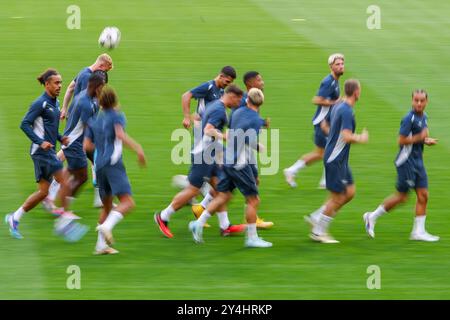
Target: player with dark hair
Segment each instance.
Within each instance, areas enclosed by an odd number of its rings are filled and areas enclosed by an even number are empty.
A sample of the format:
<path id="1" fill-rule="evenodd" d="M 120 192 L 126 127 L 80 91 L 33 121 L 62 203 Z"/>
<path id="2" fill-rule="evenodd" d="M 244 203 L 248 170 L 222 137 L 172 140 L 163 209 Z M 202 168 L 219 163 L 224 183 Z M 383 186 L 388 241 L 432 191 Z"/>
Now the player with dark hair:
<path id="1" fill-rule="evenodd" d="M 119 252 L 110 246 L 114 243 L 112 230 L 135 205 L 131 192 L 131 188 L 122 159 L 122 144 L 129 147 L 136 152 L 140 166 L 146 166 L 145 154 L 141 146 L 125 133 L 125 118 L 123 114 L 117 110 L 118 104 L 118 99 L 114 90 L 108 86 L 104 86 L 100 94 L 99 101 L 102 110 L 97 117 L 89 120 L 84 140 L 84 148 L 86 152 L 92 152 L 95 148 L 97 151 L 97 156 L 95 160 L 95 165 L 98 184 L 102 201 L 104 205 L 101 211 L 99 219 L 99 224 L 97 228 L 98 234 L 98 238 L 94 254 L 115 254 Z M 113 208 L 113 196 L 117 196 L 119 200 L 119 204 Z"/>
<path id="2" fill-rule="evenodd" d="M 397 192 L 386 199 L 378 207 L 375 211 L 365 213 L 363 217 L 367 233 L 371 238 L 375 237 L 374 227 L 378 218 L 393 209 L 398 205 L 407 201 L 409 192 L 412 188 L 415 190 L 417 197 L 415 212 L 416 214 L 412 231 L 410 236 L 410 240 L 414 240 L 432 242 L 438 241 L 440 237 L 429 234 L 425 228 L 426 210 L 428 199 L 428 179 L 425 167 L 423 161 L 423 153 L 424 145 L 431 146 L 437 144 L 437 139 L 429 137 L 429 132 L 426 113 L 424 111 L 428 103 L 428 95 L 425 90 L 419 89 L 412 92 L 412 109 L 403 118 L 401 122 L 398 141 L 400 149 L 395 161 L 395 165 L 397 170 L 397 182 L 396 186 Z"/>
<path id="3" fill-rule="evenodd" d="M 45 92 L 32 103 L 27 113 L 23 119 L 20 127 L 31 141 L 30 154 L 34 164 L 35 179 L 38 184 L 38 191 L 29 196 L 22 206 L 13 213 L 6 215 L 5 222 L 9 225 L 9 229 L 11 236 L 18 239 L 22 238 L 18 228 L 21 218 L 43 200 L 47 196 L 50 184 L 53 178 L 65 187 L 67 182 L 63 173 L 63 167 L 62 162 L 56 157 L 55 146 L 57 141 L 66 146 L 69 141 L 68 137 L 62 136 L 58 133 L 59 126 L 60 114 L 58 97 L 62 86 L 62 79 L 60 74 L 54 69 L 48 69 L 36 79 L 45 87 Z M 67 199 L 65 194 L 61 192 L 61 201 L 63 206 L 66 206 Z"/>

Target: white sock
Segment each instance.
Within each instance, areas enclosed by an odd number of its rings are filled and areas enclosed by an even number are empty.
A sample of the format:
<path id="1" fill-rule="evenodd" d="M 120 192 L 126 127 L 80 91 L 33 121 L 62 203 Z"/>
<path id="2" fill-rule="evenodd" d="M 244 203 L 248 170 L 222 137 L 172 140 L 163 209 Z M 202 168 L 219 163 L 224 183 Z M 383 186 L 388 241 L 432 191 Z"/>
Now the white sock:
<path id="1" fill-rule="evenodd" d="M 227 211 L 223 211 L 221 212 L 217 212 L 217 214 L 219 221 L 220 228 L 223 230 L 227 229 L 230 225 L 231 224 L 228 217 Z"/>
<path id="2" fill-rule="evenodd" d="M 112 230 L 116 224 L 120 222 L 123 218 L 123 216 L 120 212 L 112 210 L 111 211 L 108 216 L 104 223 L 101 225 L 110 230 Z"/>
<path id="3" fill-rule="evenodd" d="M 205 209 L 201 215 L 198 220 L 197 220 L 200 225 L 203 226 L 211 216 L 211 214 L 206 210 Z"/>
<path id="4" fill-rule="evenodd" d="M 425 231 L 425 224 L 426 216 L 424 215 L 422 216 L 416 216 L 414 221 L 413 232 L 414 233 L 424 233 Z"/>
<path id="5" fill-rule="evenodd" d="M 257 232 L 256 223 L 250 223 L 252 224 L 247 224 L 247 238 L 250 239 L 256 239 L 258 237 Z"/>
<path id="6" fill-rule="evenodd" d="M 333 218 L 325 215 L 326 214 L 321 214 L 320 217 L 319 221 L 315 227 L 313 229 L 313 233 L 320 235 L 322 235 L 328 233 L 328 229 L 331 222 L 332 222 Z"/>
<path id="7" fill-rule="evenodd" d="M 49 188 L 49 192 L 47 198 L 52 201 L 54 201 L 56 198 L 60 188 L 60 184 L 54 179 L 53 179 L 51 184 Z"/>
<path id="8" fill-rule="evenodd" d="M 289 171 L 295 175 L 297 172 L 306 167 L 306 165 L 305 161 L 300 159 L 301 160 L 297 160 L 292 166 L 288 168 L 288 172 Z"/>
<path id="9" fill-rule="evenodd" d="M 98 237 L 96 245 L 96 251 L 100 251 L 106 248 L 107 246 L 104 236 L 102 232 L 98 232 Z"/>
<path id="10" fill-rule="evenodd" d="M 313 220 L 317 222 L 320 220 L 321 213 L 322 215 L 326 207 L 324 204 L 323 206 L 322 206 L 317 210 L 310 215 Z"/>
<path id="11" fill-rule="evenodd" d="M 25 213 L 26 213 L 23 208 L 24 207 L 21 207 L 14 212 L 13 216 L 13 220 L 17 221 L 21 221 L 20 220 Z"/>
<path id="12" fill-rule="evenodd" d="M 376 210 L 371 213 L 370 216 L 370 217 L 375 219 L 375 220 L 381 216 L 386 213 L 386 211 L 383 205 L 379 205 Z"/>
<path id="13" fill-rule="evenodd" d="M 211 201 L 213 200 L 213 195 L 212 197 L 210 193 L 207 193 L 206 195 L 201 202 L 201 206 L 204 208 L 206 208 Z"/>
<path id="14" fill-rule="evenodd" d="M 161 212 L 161 219 L 167 222 L 169 221 L 172 215 L 176 212 L 173 208 L 172 205 L 169 205 L 168 207 Z"/>

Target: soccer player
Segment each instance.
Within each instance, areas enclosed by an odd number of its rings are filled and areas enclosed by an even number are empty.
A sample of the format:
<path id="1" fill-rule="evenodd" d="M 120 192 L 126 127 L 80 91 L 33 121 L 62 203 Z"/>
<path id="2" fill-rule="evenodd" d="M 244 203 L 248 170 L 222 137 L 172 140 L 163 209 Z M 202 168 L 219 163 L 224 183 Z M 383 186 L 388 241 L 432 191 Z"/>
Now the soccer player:
<path id="1" fill-rule="evenodd" d="M 5 221 L 9 226 L 10 235 L 18 240 L 23 238 L 18 229 L 21 218 L 43 200 L 47 196 L 50 184 L 53 178 L 65 187 L 67 182 L 63 173 L 63 169 L 62 162 L 56 157 L 55 146 L 57 141 L 66 146 L 69 141 L 68 137 L 60 135 L 58 131 L 59 127 L 60 114 L 58 97 L 62 86 L 62 77 L 55 69 L 48 69 L 36 79 L 45 87 L 45 92 L 32 103 L 27 113 L 23 119 L 20 127 L 31 141 L 30 154 L 34 164 L 35 178 L 38 185 L 38 191 L 29 196 L 27 200 L 14 213 L 5 215 Z M 67 200 L 66 195 L 62 192 L 61 198 L 63 206 Z"/>
<path id="2" fill-rule="evenodd" d="M 70 110 L 64 133 L 69 139 L 68 145 L 62 147 L 63 152 L 68 164 L 67 168 L 67 172 L 70 177 L 69 190 L 64 192 L 72 197 L 76 195 L 80 187 L 86 182 L 88 177 L 87 166 L 87 156 L 93 163 L 93 153 L 86 153 L 83 149 L 84 132 L 89 119 L 93 118 L 97 114 L 99 109 L 98 104 L 98 98 L 105 83 L 105 78 L 100 74 L 93 72 L 89 78 L 87 88 L 79 93 L 75 98 Z M 69 205 L 70 200 L 65 203 Z M 62 210 L 67 211 L 67 207 Z"/>
<path id="3" fill-rule="evenodd" d="M 317 105 L 317 109 L 312 121 L 314 126 L 314 142 L 316 146 L 315 150 L 302 156 L 301 159 L 297 160 L 291 167 L 284 169 L 284 173 L 286 181 L 292 188 L 298 187 L 295 181 L 295 178 L 298 172 L 315 162 L 323 159 L 324 152 L 327 141 L 327 130 L 329 129 L 326 120 L 327 116 L 332 106 L 338 101 L 340 93 L 339 82 L 339 78 L 344 74 L 344 56 L 338 52 L 329 56 L 328 63 L 331 70 L 331 73 L 322 80 L 321 84 L 316 96 L 312 100 L 313 104 Z M 323 175 L 318 188 L 325 188 L 325 175 Z"/>
<path id="4" fill-rule="evenodd" d="M 414 189 L 417 195 L 416 210 L 416 214 L 412 231 L 410 236 L 410 240 L 426 241 L 431 242 L 438 241 L 440 237 L 429 234 L 425 228 L 426 210 L 428 198 L 428 180 L 423 160 L 423 153 L 424 145 L 431 146 L 437 144 L 437 139 L 429 137 L 429 131 L 427 123 L 427 116 L 424 111 L 428 102 L 428 95 L 425 90 L 419 89 L 412 92 L 412 109 L 403 118 L 401 122 L 398 141 L 400 149 L 395 161 L 395 165 L 397 170 L 397 182 L 396 186 L 397 192 L 386 199 L 378 207 L 375 211 L 365 213 L 363 216 L 367 233 L 372 238 L 376 237 L 374 230 L 377 219 L 394 208 L 398 205 L 407 201 L 410 189 Z"/>
<path id="5" fill-rule="evenodd" d="M 324 243 L 339 243 L 328 232 L 328 228 L 334 217 L 340 209 L 354 197 L 355 191 L 355 186 L 350 167 L 348 163 L 351 143 L 366 143 L 368 140 L 368 131 L 364 128 L 361 134 L 354 134 L 355 130 L 354 107 L 360 96 L 361 89 L 359 81 L 354 79 L 350 79 L 345 82 L 344 86 L 345 92 L 345 96 L 342 102 L 334 106 L 331 112 L 330 119 L 330 130 L 328 140 L 325 148 L 324 159 L 326 178 L 326 188 L 330 191 L 330 196 L 323 206 L 312 215 L 307 217 L 312 226 L 311 239 Z"/>
<path id="6" fill-rule="evenodd" d="M 113 229 L 135 205 L 134 201 L 131 194 L 131 188 L 122 159 L 122 144 L 129 147 L 136 152 L 140 166 L 146 166 L 146 160 L 144 152 L 141 146 L 125 133 L 125 118 L 123 114 L 116 109 L 118 105 L 118 99 L 116 93 L 112 88 L 105 86 L 102 90 L 99 99 L 99 103 L 102 109 L 96 118 L 89 120 L 88 127 L 85 134 L 84 145 L 85 152 L 92 152 L 95 148 L 97 152 L 95 163 L 98 184 L 102 201 L 104 205 L 100 212 L 99 225 L 97 226 L 98 238 L 94 254 L 115 254 L 119 252 L 110 246 L 114 243 L 112 232 Z M 112 202 L 115 195 L 119 200 L 117 207 L 113 208 Z"/>
<path id="7" fill-rule="evenodd" d="M 247 90 L 247 92 L 244 93 L 239 107 L 232 109 L 231 114 L 233 114 L 239 108 L 247 106 L 247 96 L 248 92 L 252 88 L 257 88 L 263 91 L 264 87 L 264 82 L 262 77 L 259 72 L 255 71 L 250 71 L 244 74 L 243 81 Z M 208 192 L 207 194 L 201 202 L 192 206 L 192 210 L 197 219 L 201 214 L 214 197 Z M 257 216 L 257 228 L 263 229 L 267 229 L 272 227 L 274 223 L 270 221 L 263 221 L 265 220 Z M 259 181 L 257 163 L 255 159 L 253 160 L 250 165 L 252 169 L 258 185 L 259 185 Z M 261 119 L 263 127 L 269 127 L 270 119 Z"/>
<path id="8" fill-rule="evenodd" d="M 182 106 L 184 117 L 182 124 L 186 129 L 190 128 L 192 119 L 190 112 L 190 104 L 192 97 L 198 101 L 195 118 L 193 119 L 198 121 L 205 111 L 206 105 L 222 97 L 225 88 L 233 82 L 236 77 L 236 70 L 231 66 L 225 66 L 215 78 L 200 85 L 186 92 L 182 96 Z"/>
<path id="9" fill-rule="evenodd" d="M 76 97 L 79 93 L 87 88 L 90 76 L 94 73 L 99 73 L 105 77 L 105 83 L 108 83 L 108 76 L 107 72 L 113 68 L 113 63 L 112 58 L 107 54 L 105 53 L 98 56 L 94 64 L 90 66 L 83 68 L 69 85 L 64 96 L 63 103 L 61 110 L 61 120 L 67 118 L 70 111 L 69 105 L 73 97 Z M 44 208 L 49 211 L 55 210 L 54 199 L 55 199 L 60 187 L 56 181 L 53 181 L 50 187 L 49 195 L 43 202 Z M 94 207 L 100 207 L 103 205 L 100 198 L 98 188 L 96 187 L 95 176 L 95 168 L 92 167 L 93 182 L 94 188 Z M 64 161 L 64 153 L 60 151 L 58 154 L 59 158 Z"/>
<path id="10" fill-rule="evenodd" d="M 256 228 L 257 210 L 259 203 L 258 189 L 255 176 L 250 165 L 253 157 L 250 156 L 251 149 L 256 150 L 260 148 L 257 137 L 262 124 L 259 114 L 259 107 L 263 104 L 264 96 L 261 90 L 253 87 L 248 93 L 247 100 L 247 106 L 237 109 L 230 118 L 228 136 L 228 142 L 225 154 L 225 158 L 223 169 L 219 174 L 219 182 L 217 186 L 218 193 L 207 207 L 198 220 L 189 222 L 189 228 L 191 231 L 195 242 L 199 243 L 203 242 L 203 226 L 212 215 L 231 200 L 232 192 L 236 187 L 243 194 L 246 200 L 247 237 L 245 243 L 246 247 L 271 247 L 272 243 L 265 241 L 258 237 Z"/>
<path id="11" fill-rule="evenodd" d="M 208 105 L 202 117 L 201 140 L 194 144 L 191 154 L 192 163 L 188 177 L 189 185 L 176 195 L 172 200 L 168 207 L 160 212 L 156 212 L 154 216 L 155 221 L 163 235 L 169 238 L 173 238 L 173 235 L 168 227 L 168 224 L 172 215 L 200 193 L 200 189 L 204 183 L 205 179 L 210 181 L 213 187 L 215 186 L 214 180 L 220 169 L 217 163 L 217 157 L 220 163 L 223 156 L 221 140 L 223 139 L 223 130 L 227 122 L 226 108 L 234 108 L 239 106 L 243 93 L 241 89 L 234 85 L 230 85 L 226 88 L 224 96 L 218 100 Z M 231 225 L 226 211 L 222 210 L 218 216 L 222 236 L 230 235 L 230 233 L 241 232 L 245 229 L 245 225 Z"/>

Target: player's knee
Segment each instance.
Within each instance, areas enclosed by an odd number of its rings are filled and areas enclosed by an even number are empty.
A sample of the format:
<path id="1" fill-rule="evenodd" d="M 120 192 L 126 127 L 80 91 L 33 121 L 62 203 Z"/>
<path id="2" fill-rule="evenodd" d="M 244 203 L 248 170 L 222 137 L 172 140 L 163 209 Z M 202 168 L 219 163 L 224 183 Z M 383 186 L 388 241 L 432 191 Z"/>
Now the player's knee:
<path id="1" fill-rule="evenodd" d="M 428 191 L 423 191 L 418 194 L 418 202 L 423 203 L 427 203 L 428 199 Z"/>
<path id="2" fill-rule="evenodd" d="M 257 208 L 258 207 L 260 202 L 259 197 L 255 196 L 249 196 L 251 197 L 247 197 L 247 205 L 251 206 L 255 208 Z"/>
<path id="3" fill-rule="evenodd" d="M 398 199 L 399 199 L 399 203 L 403 203 L 407 202 L 408 198 L 408 195 L 405 193 L 400 193 Z"/>

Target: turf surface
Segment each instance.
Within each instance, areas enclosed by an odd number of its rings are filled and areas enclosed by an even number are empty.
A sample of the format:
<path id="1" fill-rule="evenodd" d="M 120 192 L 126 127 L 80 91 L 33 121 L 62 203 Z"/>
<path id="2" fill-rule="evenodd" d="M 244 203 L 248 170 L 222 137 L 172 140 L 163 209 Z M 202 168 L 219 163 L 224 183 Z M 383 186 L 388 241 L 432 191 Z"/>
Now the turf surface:
<path id="1" fill-rule="evenodd" d="M 21 225 L 23 241 L 11 240 L 5 226 L 0 227 L 0 299 L 325 299 L 450 299 L 449 218 L 447 214 L 450 146 L 447 105 L 450 68 L 447 59 L 450 40 L 448 15 L 450 4 L 439 1 L 378 1 L 381 11 L 381 30 L 368 30 L 366 26 L 368 1 L 223 1 L 219 3 L 208 1 L 76 1 L 81 9 L 81 30 L 66 29 L 67 9 L 71 1 L 20 1 L 0 4 L 0 66 L 1 70 L 0 135 L 1 160 L 0 213 L 13 212 L 35 188 L 32 163 L 28 155 L 29 142 L 18 126 L 31 101 L 42 92 L 34 78 L 48 66 L 59 69 L 66 86 L 81 68 L 91 64 L 102 51 L 96 43 L 103 26 L 116 25 L 122 32 L 122 43 L 111 53 L 115 66 L 109 81 L 117 89 L 128 123 L 127 131 L 143 145 L 149 160 L 148 169 L 139 169 L 134 154 L 126 150 L 125 160 L 138 208 L 115 229 L 119 256 L 92 257 L 96 236 L 94 230 L 98 213 L 92 206 L 92 187 L 87 184 L 73 208 L 91 228 L 86 237 L 77 244 L 67 244 L 52 234 L 52 218 L 40 207 L 25 216 Z M 195 245 L 187 228 L 192 216 L 189 208 L 182 209 L 170 222 L 175 239 L 163 239 L 152 220 L 153 212 L 166 206 L 176 191 L 170 185 L 172 175 L 187 173 L 188 165 L 175 166 L 171 161 L 171 149 L 177 143 L 170 140 L 172 131 L 181 126 L 181 94 L 200 83 L 213 78 L 221 67 L 229 63 L 238 69 L 238 85 L 244 71 L 259 70 L 266 81 L 266 102 L 261 113 L 272 118 L 272 127 L 280 131 L 279 174 L 262 177 L 260 216 L 275 223 L 273 230 L 260 232 L 261 236 L 275 244 L 272 249 L 250 250 L 243 248 L 243 237 L 220 238 L 216 218 L 211 219 L 212 228 L 205 230 L 205 245 Z M 299 188 L 292 190 L 285 184 L 281 170 L 313 147 L 311 118 L 315 108 L 310 102 L 321 80 L 329 72 L 325 61 L 332 51 L 346 54 L 346 72 L 342 79 L 359 78 L 363 86 L 362 97 L 356 108 L 357 129 L 369 128 L 370 144 L 352 147 L 351 162 L 357 187 L 357 196 L 334 221 L 331 232 L 342 243 L 333 247 L 310 242 L 303 216 L 320 206 L 327 193 L 316 189 L 322 168 L 319 163 L 299 174 Z M 427 226 L 430 232 L 441 236 L 441 241 L 433 244 L 411 242 L 407 239 L 412 226 L 414 198 L 393 213 L 379 220 L 375 240 L 368 240 L 360 217 L 365 211 L 372 210 L 394 189 L 395 173 L 393 161 L 397 151 L 396 138 L 401 117 L 409 110 L 411 89 L 424 86 L 430 93 L 428 111 L 431 134 L 439 139 L 439 145 L 424 151 L 430 182 L 430 197 Z M 74 264 L 81 268 L 81 290 L 66 289 L 67 267 Z M 366 284 L 370 264 L 381 267 L 381 290 L 369 290 Z M 243 218 L 243 198 L 237 194 L 230 207 L 231 221 L 240 222 Z"/>

